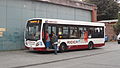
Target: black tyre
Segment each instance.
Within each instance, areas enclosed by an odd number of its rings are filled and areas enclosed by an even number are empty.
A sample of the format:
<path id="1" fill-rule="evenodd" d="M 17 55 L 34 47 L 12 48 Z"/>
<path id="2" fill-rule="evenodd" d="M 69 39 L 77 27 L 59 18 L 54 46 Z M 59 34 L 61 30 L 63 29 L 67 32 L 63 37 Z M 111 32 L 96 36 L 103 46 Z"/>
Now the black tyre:
<path id="1" fill-rule="evenodd" d="M 63 43 L 62 43 L 59 48 L 59 50 L 61 53 L 67 51 L 67 46 Z"/>
<path id="2" fill-rule="evenodd" d="M 118 41 L 118 44 L 120 44 L 120 41 Z"/>
<path id="3" fill-rule="evenodd" d="M 90 50 L 94 48 L 94 46 L 93 42 L 89 42 L 88 47 L 89 51 Z"/>

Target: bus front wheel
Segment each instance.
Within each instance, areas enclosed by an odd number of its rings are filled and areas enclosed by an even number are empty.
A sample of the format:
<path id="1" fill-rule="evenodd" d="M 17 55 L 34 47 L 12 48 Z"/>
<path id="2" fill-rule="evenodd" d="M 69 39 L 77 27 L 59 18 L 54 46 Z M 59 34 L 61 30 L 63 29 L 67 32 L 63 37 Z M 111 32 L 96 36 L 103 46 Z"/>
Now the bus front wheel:
<path id="1" fill-rule="evenodd" d="M 59 51 L 62 53 L 66 51 L 67 49 L 67 45 L 64 43 L 62 43 L 59 48 Z"/>

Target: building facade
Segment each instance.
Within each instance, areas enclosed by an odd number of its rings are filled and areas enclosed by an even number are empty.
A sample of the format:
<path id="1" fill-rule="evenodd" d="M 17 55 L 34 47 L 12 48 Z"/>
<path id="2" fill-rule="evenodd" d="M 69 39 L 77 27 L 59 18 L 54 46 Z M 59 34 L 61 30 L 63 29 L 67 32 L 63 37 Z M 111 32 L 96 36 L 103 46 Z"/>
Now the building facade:
<path id="1" fill-rule="evenodd" d="M 116 33 L 115 32 L 113 26 L 119 21 L 117 19 L 113 20 L 106 20 L 100 21 L 98 22 L 105 23 L 106 28 L 105 29 L 105 35 L 108 36 L 108 41 L 115 41 L 117 37 Z"/>
<path id="2" fill-rule="evenodd" d="M 26 21 L 27 20 L 31 18 L 37 18 L 35 17 L 44 18 L 61 19 L 68 20 L 72 20 L 89 21 L 96 21 L 96 11 L 97 9 L 95 5 L 93 5 L 85 3 L 68 0 L 0 0 L 0 50 L 9 50 L 24 49 L 24 29 Z"/>

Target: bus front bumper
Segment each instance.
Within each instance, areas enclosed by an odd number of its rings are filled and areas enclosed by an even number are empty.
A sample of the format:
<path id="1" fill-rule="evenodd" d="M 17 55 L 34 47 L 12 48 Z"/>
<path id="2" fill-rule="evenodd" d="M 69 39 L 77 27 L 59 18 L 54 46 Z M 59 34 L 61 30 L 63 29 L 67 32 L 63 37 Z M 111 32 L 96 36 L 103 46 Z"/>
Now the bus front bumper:
<path id="1" fill-rule="evenodd" d="M 34 51 L 55 51 L 52 49 L 48 49 L 48 50 L 44 47 L 38 47 L 36 48 L 24 46 L 28 49 Z"/>

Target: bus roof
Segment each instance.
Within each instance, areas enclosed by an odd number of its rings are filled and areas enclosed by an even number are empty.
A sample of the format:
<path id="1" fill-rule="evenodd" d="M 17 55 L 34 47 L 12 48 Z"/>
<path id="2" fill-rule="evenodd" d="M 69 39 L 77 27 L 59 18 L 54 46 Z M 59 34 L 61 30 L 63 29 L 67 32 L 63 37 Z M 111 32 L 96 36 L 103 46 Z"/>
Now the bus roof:
<path id="1" fill-rule="evenodd" d="M 40 18 L 33 18 L 28 20 L 41 19 L 43 23 L 47 23 L 58 24 L 62 24 L 66 25 L 64 24 L 71 25 L 79 25 L 92 26 L 105 26 L 105 24 L 104 23 L 94 22 L 90 22 L 82 21 L 78 21 L 66 20 L 54 19 Z"/>

